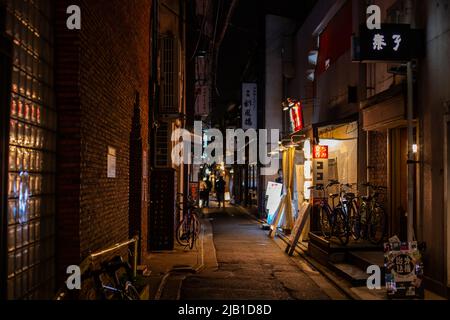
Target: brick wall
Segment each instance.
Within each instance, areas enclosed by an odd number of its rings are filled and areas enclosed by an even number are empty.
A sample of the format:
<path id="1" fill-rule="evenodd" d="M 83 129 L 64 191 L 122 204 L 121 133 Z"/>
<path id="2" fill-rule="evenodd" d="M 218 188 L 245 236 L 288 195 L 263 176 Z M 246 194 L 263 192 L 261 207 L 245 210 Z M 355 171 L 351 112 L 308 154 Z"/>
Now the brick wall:
<path id="1" fill-rule="evenodd" d="M 370 172 L 369 181 L 374 184 L 387 187 L 388 185 L 387 155 L 387 130 L 383 131 L 373 131 L 369 132 L 369 167 L 371 167 Z M 387 204 L 386 202 L 387 200 L 385 196 L 385 209 Z"/>
<path id="2" fill-rule="evenodd" d="M 57 239 L 56 246 L 57 282 L 62 283 L 67 266 L 79 263 L 80 259 L 80 231 L 79 227 L 80 211 L 80 205 L 79 201 L 80 195 L 81 171 L 81 113 L 79 87 L 79 59 L 80 51 L 79 46 L 80 40 L 79 33 L 70 31 L 66 27 L 66 9 L 70 1 L 56 1 L 55 54 L 55 82 L 56 104 L 58 111 L 57 167 L 56 174 L 56 233 Z"/>
<path id="3" fill-rule="evenodd" d="M 69 245 L 63 242 L 60 252 L 59 266 L 76 257 L 80 260 L 93 251 L 109 246 L 129 238 L 129 208 L 137 206 L 141 208 L 142 252 L 146 252 L 147 208 L 143 197 L 135 197 L 137 203 L 130 205 L 129 195 L 130 181 L 130 145 L 136 93 L 140 96 L 141 143 L 144 151 L 148 152 L 148 101 L 150 20 L 151 0 L 91 0 L 69 1 L 57 1 L 58 12 L 56 36 L 60 44 L 56 56 L 57 103 L 59 110 L 59 122 L 58 191 L 58 240 L 63 241 L 70 236 L 74 237 Z M 82 12 L 82 31 L 68 31 L 65 27 L 65 9 L 72 4 L 80 5 Z M 107 179 L 107 157 L 108 145 L 117 150 L 117 178 Z M 143 185 L 143 191 L 148 187 Z"/>

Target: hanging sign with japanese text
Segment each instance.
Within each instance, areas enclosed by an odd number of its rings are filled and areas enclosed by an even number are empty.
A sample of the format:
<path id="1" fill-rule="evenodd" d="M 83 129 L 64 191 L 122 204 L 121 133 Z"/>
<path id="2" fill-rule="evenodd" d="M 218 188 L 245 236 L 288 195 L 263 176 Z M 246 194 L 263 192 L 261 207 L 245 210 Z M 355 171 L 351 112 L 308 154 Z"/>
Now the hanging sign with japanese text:
<path id="1" fill-rule="evenodd" d="M 315 145 L 313 155 L 314 159 L 328 159 L 329 157 L 329 153 L 328 146 L 319 145 Z"/>
<path id="2" fill-rule="evenodd" d="M 405 62 L 420 56 L 420 52 L 421 42 L 423 38 L 420 30 L 411 29 L 409 24 L 382 24 L 380 29 L 369 30 L 366 25 L 361 26 L 359 38 L 354 38 L 353 45 L 353 61 L 374 62 L 380 61 L 395 62 Z"/>
<path id="3" fill-rule="evenodd" d="M 258 101 L 257 96 L 257 83 L 243 83 L 242 86 L 242 129 L 246 130 L 251 129 L 257 129 L 257 105 Z"/>
<path id="4" fill-rule="evenodd" d="M 389 298 L 424 298 L 423 277 L 423 265 L 421 259 L 421 254 L 418 248 L 417 242 L 404 243 L 397 241 L 391 241 L 385 244 L 384 248 L 385 256 L 385 276 L 387 292 Z"/>
<path id="5" fill-rule="evenodd" d="M 290 109 L 290 115 L 291 129 L 293 133 L 303 130 L 304 126 L 303 115 L 302 105 L 299 101 L 294 107 Z"/>

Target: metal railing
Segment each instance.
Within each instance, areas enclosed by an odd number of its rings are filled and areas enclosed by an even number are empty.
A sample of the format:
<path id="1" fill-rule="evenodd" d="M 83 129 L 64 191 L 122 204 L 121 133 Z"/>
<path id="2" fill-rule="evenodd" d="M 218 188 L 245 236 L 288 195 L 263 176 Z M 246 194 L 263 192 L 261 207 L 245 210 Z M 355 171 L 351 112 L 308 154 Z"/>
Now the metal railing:
<path id="1" fill-rule="evenodd" d="M 106 248 L 96 252 L 92 253 L 79 264 L 81 274 L 85 274 L 88 270 L 94 263 L 96 259 L 107 254 L 118 250 L 128 246 L 134 243 L 133 265 L 132 263 L 133 273 L 133 277 L 136 278 L 137 274 L 138 256 L 138 252 L 139 236 L 136 236 L 131 239 L 124 242 L 118 243 Z M 56 296 L 56 300 L 63 300 L 67 292 L 67 288 L 63 288 L 58 291 Z"/>

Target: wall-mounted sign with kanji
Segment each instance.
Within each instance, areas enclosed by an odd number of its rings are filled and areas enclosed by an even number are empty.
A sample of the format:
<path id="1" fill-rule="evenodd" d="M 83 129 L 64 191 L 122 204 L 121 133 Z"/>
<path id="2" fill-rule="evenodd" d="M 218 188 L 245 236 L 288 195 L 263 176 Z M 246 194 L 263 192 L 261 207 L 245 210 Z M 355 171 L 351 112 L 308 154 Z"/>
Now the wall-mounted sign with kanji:
<path id="1" fill-rule="evenodd" d="M 313 154 L 313 158 L 316 159 L 328 159 L 329 157 L 329 151 L 328 146 L 316 145 L 314 147 Z"/>
<path id="2" fill-rule="evenodd" d="M 257 110 L 258 106 L 257 91 L 257 83 L 243 83 L 242 88 L 242 129 L 246 130 L 251 129 L 257 129 L 257 117 L 258 115 Z"/>
<path id="3" fill-rule="evenodd" d="M 396 241 L 391 241 L 385 244 L 385 276 L 387 293 L 389 298 L 413 298 L 424 298 L 423 277 L 423 266 L 421 258 L 421 254 L 418 248 L 417 242 L 403 243 Z"/>
<path id="4" fill-rule="evenodd" d="M 303 130 L 304 126 L 303 113 L 303 108 L 301 103 L 297 102 L 294 107 L 293 106 L 290 110 L 290 114 L 291 130 L 293 133 Z"/>
<path id="5" fill-rule="evenodd" d="M 380 29 L 369 30 L 365 24 L 360 27 L 360 36 L 353 39 L 353 61 L 360 62 L 376 62 L 380 61 L 395 62 L 407 62 L 414 58 L 418 58 L 421 54 L 421 50 L 423 38 L 423 33 L 419 30 L 413 29 L 407 24 L 382 24 Z"/>

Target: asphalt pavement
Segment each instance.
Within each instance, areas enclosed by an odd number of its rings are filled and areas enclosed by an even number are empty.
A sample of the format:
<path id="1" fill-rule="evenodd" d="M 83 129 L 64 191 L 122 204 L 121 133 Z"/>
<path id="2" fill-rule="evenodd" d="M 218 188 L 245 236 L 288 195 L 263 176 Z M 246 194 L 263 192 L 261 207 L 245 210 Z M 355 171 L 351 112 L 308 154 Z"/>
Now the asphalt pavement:
<path id="1" fill-rule="evenodd" d="M 208 210 L 205 218 L 209 220 L 212 226 L 213 239 L 217 263 L 216 268 L 207 268 L 200 273 L 188 275 L 184 278 L 181 284 L 178 298 L 182 300 L 276 300 L 320 300 L 339 299 L 344 298 L 328 282 L 315 271 L 304 264 L 300 264 L 284 253 L 283 249 L 260 228 L 260 224 L 234 207 L 229 208 Z M 205 255 L 212 254 L 206 250 Z"/>

